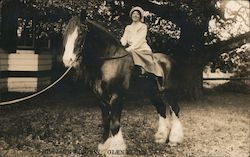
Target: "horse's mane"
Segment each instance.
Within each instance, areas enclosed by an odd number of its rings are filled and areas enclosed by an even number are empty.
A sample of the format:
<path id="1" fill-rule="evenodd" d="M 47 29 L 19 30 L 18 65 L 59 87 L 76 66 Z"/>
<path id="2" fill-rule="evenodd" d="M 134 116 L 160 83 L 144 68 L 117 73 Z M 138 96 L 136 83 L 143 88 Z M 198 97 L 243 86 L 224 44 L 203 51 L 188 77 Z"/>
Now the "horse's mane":
<path id="1" fill-rule="evenodd" d="M 100 24 L 97 23 L 91 20 L 87 20 L 87 22 L 92 28 L 96 29 L 96 31 L 94 30 L 95 32 L 98 31 L 98 33 L 102 33 L 100 35 L 104 37 L 106 37 L 106 39 L 112 40 L 110 41 L 117 45 L 121 46 L 120 42 L 115 36 L 112 32 L 108 31 L 105 27 Z"/>
<path id="2" fill-rule="evenodd" d="M 125 50 L 118 39 L 113 34 L 100 24 L 91 20 L 86 20 L 88 28 L 88 32 L 85 41 L 85 45 L 86 51 L 85 56 L 93 59 L 89 59 L 91 60 L 103 58 L 108 58 L 116 56 L 121 56 L 127 54 L 127 52 L 125 52 Z"/>
<path id="3" fill-rule="evenodd" d="M 94 20 L 86 20 L 87 24 L 91 27 L 91 30 L 98 34 L 98 35 L 103 37 L 103 38 L 107 39 L 114 44 L 117 45 L 121 46 L 120 42 L 115 36 L 112 32 L 108 31 L 105 27 L 98 23 L 93 21 Z M 81 23 L 80 18 L 77 16 L 73 16 L 69 21 L 63 34 L 63 38 L 66 39 L 67 39 L 67 35 L 73 33 L 75 27 L 78 26 L 80 27 Z M 66 42 L 65 40 L 64 43 Z"/>

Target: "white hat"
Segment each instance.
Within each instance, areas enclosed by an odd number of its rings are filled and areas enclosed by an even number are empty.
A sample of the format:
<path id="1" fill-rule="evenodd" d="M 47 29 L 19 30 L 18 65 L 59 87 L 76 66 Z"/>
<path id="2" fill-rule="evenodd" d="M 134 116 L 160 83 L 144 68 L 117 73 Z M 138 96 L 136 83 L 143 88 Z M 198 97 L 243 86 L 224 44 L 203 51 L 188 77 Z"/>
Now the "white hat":
<path id="1" fill-rule="evenodd" d="M 129 14 L 131 18 L 133 12 L 135 11 L 139 11 L 141 15 L 141 22 L 144 22 L 144 10 L 140 7 L 136 6 L 138 7 L 133 7 L 130 12 Z"/>

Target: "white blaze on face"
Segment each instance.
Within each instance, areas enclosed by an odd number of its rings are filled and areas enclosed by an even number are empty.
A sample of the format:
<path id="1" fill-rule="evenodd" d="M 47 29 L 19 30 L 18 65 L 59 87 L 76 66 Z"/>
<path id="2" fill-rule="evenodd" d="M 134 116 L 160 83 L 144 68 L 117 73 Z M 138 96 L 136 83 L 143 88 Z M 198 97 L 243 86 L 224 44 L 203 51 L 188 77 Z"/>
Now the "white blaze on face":
<path id="1" fill-rule="evenodd" d="M 71 63 L 75 60 L 76 56 L 74 53 L 74 50 L 75 42 L 78 36 L 78 27 L 76 27 L 72 34 L 68 35 L 66 45 L 65 43 L 65 48 L 63 58 L 63 62 L 65 66 L 70 66 Z"/>

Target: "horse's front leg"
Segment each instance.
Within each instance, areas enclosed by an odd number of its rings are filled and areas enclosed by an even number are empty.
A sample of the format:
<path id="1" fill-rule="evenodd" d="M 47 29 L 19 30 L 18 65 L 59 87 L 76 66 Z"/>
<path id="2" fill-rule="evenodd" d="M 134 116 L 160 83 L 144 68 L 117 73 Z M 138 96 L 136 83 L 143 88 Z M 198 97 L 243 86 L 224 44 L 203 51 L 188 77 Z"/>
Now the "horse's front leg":
<path id="1" fill-rule="evenodd" d="M 98 145 L 98 149 L 99 153 L 105 155 L 110 146 L 111 139 L 109 138 L 110 132 L 110 111 L 111 113 L 110 109 L 109 104 L 104 103 L 100 103 L 100 107 L 102 112 L 102 125 L 104 130 L 103 131 L 102 140 L 103 140 L 101 144 Z"/>
<path id="2" fill-rule="evenodd" d="M 110 130 L 110 107 L 108 105 L 110 104 L 101 103 L 100 106 L 102 113 L 102 124 L 104 131 L 103 129 L 103 133 L 102 140 L 103 138 L 103 143 L 109 138 Z"/>
<path id="3" fill-rule="evenodd" d="M 99 145 L 98 149 L 102 151 L 102 154 L 104 154 L 107 156 L 124 156 L 126 153 L 126 145 L 124 140 L 123 137 L 120 125 L 120 121 L 123 104 L 122 101 L 122 97 L 121 97 L 116 94 L 112 94 L 110 101 L 110 113 L 109 111 L 110 117 L 110 125 L 111 137 L 108 138 L 104 143 L 104 144 Z M 103 147 L 104 146 L 106 147 Z"/>

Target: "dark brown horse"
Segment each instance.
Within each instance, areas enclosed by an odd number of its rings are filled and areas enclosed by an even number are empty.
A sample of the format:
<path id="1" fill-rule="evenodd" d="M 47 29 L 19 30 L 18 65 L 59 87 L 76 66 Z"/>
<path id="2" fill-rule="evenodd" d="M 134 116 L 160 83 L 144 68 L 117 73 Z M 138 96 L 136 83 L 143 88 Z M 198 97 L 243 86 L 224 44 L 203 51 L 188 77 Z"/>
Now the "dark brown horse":
<path id="1" fill-rule="evenodd" d="M 108 155 L 112 155 L 112 153 L 117 153 L 121 155 L 124 155 L 126 148 L 125 142 L 123 138 L 120 124 L 121 114 L 123 106 L 123 99 L 131 84 L 134 66 L 132 58 L 116 38 L 103 27 L 92 21 L 81 21 L 79 17 L 75 16 L 70 19 L 64 34 L 64 49 L 63 62 L 66 67 L 70 66 L 75 59 L 79 54 L 82 58 L 82 67 L 84 70 L 84 77 L 86 81 L 100 100 L 100 106 L 102 113 L 102 117 L 104 130 L 103 135 L 103 143 L 99 144 L 98 148 L 101 153 Z M 155 54 L 158 58 L 166 72 L 165 78 L 167 87 L 164 92 L 160 92 L 155 77 L 151 75 L 143 80 L 147 82 L 146 92 L 148 97 L 156 108 L 159 115 L 159 125 L 157 133 L 155 135 L 155 142 L 160 143 L 164 143 L 168 141 L 171 146 L 181 142 L 183 137 L 182 129 L 180 121 L 178 119 L 179 111 L 179 107 L 174 97 L 173 88 L 171 81 L 171 71 L 172 63 L 170 58 L 163 54 L 159 54 Z M 166 105 L 161 96 L 165 96 L 168 100 L 171 116 L 167 117 L 166 114 Z M 141 84 L 139 80 L 136 84 Z"/>

